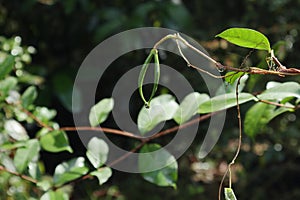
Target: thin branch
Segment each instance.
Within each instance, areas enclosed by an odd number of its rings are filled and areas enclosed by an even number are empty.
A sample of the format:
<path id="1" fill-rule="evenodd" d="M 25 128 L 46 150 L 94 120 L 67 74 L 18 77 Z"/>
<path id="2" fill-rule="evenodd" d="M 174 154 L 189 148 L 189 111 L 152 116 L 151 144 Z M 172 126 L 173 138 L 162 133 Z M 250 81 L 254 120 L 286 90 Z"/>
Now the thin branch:
<path id="1" fill-rule="evenodd" d="M 204 73 L 205 73 L 214 78 L 223 78 L 231 76 L 232 76 L 235 74 L 231 74 L 222 76 L 215 75 L 211 73 L 196 66 L 191 64 L 188 64 L 188 66 L 193 68 Z"/>
<path id="2" fill-rule="evenodd" d="M 188 42 L 182 37 L 177 33 L 178 34 L 171 34 L 164 37 L 153 46 L 154 49 L 157 49 L 159 45 L 160 45 L 167 40 L 172 39 L 178 40 L 180 41 L 188 47 L 193 50 L 200 55 L 210 61 L 213 62 L 218 70 L 224 70 L 240 72 L 245 72 L 251 74 L 273 75 L 284 76 L 291 76 L 300 75 L 300 69 L 292 68 L 287 68 L 281 64 L 277 58 L 273 55 L 271 57 L 274 62 L 278 65 L 278 69 L 277 71 L 271 70 L 267 70 L 255 67 L 250 67 L 246 69 L 234 68 L 235 67 L 226 66 L 218 62 L 195 47 Z M 184 58 L 186 62 L 187 60 L 183 55 L 183 59 Z M 194 68 L 198 68 L 199 67 L 193 66 Z"/>
<path id="3" fill-rule="evenodd" d="M 144 146 L 148 141 L 144 140 L 146 141 L 142 141 L 137 147 L 133 148 L 133 149 L 122 156 L 108 164 L 108 166 L 112 166 L 115 165 L 128 157 L 133 153 L 134 153 Z"/>
<path id="4" fill-rule="evenodd" d="M 157 133 L 152 136 L 148 138 L 143 138 L 143 139 L 139 145 L 117 159 L 107 164 L 107 166 L 111 166 L 115 165 L 128 157 L 133 153 L 134 153 L 140 149 L 144 145 L 148 142 L 152 140 L 160 137 L 174 132 L 180 129 L 183 129 L 188 127 L 196 123 L 203 121 L 207 119 L 213 115 L 217 114 L 219 112 L 213 112 L 215 113 L 211 113 L 201 116 L 182 125 L 173 127 Z M 105 131 L 103 130 L 107 128 L 93 127 L 66 127 L 59 129 L 62 130 L 69 131 L 84 130 L 101 131 Z M 58 187 L 56 188 L 62 187 L 62 186 L 73 182 L 78 181 L 84 180 L 93 177 L 89 174 L 87 174 L 75 180 L 73 180 Z M 119 132 L 120 134 L 121 135 L 126 136 L 124 135 L 123 135 L 123 131 L 113 130 L 115 129 L 109 129 L 114 131 L 109 132 L 112 133 Z"/>
<path id="5" fill-rule="evenodd" d="M 8 169 L 3 166 L 0 165 L 0 171 L 4 171 L 19 177 L 23 179 L 36 184 L 38 182 L 37 180 L 25 175 L 19 173 L 14 171 L 12 171 Z"/>
<path id="6" fill-rule="evenodd" d="M 110 133 L 112 134 L 125 136 L 131 138 L 142 140 L 144 139 L 144 137 L 136 135 L 132 133 L 125 131 L 123 131 L 116 129 L 101 127 L 94 127 L 86 126 L 83 126 L 79 127 L 63 127 L 58 130 L 67 131 L 90 131 L 103 132 Z"/>
<path id="7" fill-rule="evenodd" d="M 55 130 L 54 129 L 43 122 L 39 119 L 32 113 L 28 110 L 22 107 L 21 110 L 25 113 L 31 118 L 35 121 L 36 121 L 39 126 L 46 128 L 51 131 Z"/>
<path id="8" fill-rule="evenodd" d="M 171 128 L 165 130 L 155 134 L 148 138 L 148 141 L 155 139 L 160 137 L 171 133 L 177 131 L 177 130 L 186 128 L 198 122 L 204 121 L 205 120 L 218 113 L 219 112 L 212 112 L 214 113 L 210 113 L 199 117 L 195 119 L 185 123 L 179 126 L 175 126 Z"/>
<path id="9" fill-rule="evenodd" d="M 258 101 L 264 103 L 277 106 L 282 107 L 293 109 L 295 110 L 297 107 L 295 106 L 291 106 L 283 104 L 270 101 L 266 100 L 258 99 Z"/>

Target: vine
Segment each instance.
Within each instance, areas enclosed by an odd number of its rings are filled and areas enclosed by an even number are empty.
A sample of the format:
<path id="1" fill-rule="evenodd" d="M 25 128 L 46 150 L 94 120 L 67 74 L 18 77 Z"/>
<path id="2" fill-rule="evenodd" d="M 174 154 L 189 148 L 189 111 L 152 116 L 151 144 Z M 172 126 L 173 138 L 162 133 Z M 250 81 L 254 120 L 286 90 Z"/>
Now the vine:
<path id="1" fill-rule="evenodd" d="M 45 198 L 66 185 L 89 178 L 97 177 L 100 185 L 106 182 L 112 174 L 110 167 L 125 159 L 133 153 L 138 151 L 146 152 L 160 148 L 158 144 L 148 144 L 153 140 L 175 132 L 210 118 L 211 116 L 216 115 L 222 110 L 236 106 L 239 132 L 237 149 L 220 183 L 218 197 L 221 200 L 221 194 L 225 178 L 229 173 L 229 188 L 225 188 L 225 196 L 226 200 L 236 199 L 232 187 L 232 180 L 231 167 L 238 157 L 241 149 L 243 132 L 240 105 L 247 102 L 252 101 L 281 108 L 268 116 L 268 121 L 284 112 L 298 110 L 300 106 L 296 103 L 294 105 L 286 101 L 277 100 L 283 98 L 296 96 L 300 99 L 298 92 L 300 85 L 292 82 L 278 84 L 273 88 L 267 89 L 262 93 L 256 95 L 238 91 L 243 75 L 250 74 L 275 75 L 280 77 L 300 75 L 300 70 L 295 68 L 287 68 L 276 58 L 267 38 L 262 34 L 251 29 L 233 28 L 224 31 L 216 36 L 243 47 L 269 51 L 266 59 L 269 69 L 263 69 L 255 67 L 237 68 L 221 64 L 192 45 L 178 33 L 165 36 L 154 45 L 143 65 L 138 79 L 139 93 L 145 105 L 141 110 L 138 119 L 139 128 L 141 136 L 122 130 L 105 127 L 98 127 L 98 125 L 105 121 L 113 108 L 113 98 L 103 99 L 91 108 L 89 118 L 90 126 L 72 127 L 61 127 L 52 120 L 56 113 L 48 108 L 35 106 L 34 101 L 38 93 L 34 86 L 30 86 L 21 95 L 17 91 L 17 79 L 11 76 L 17 58 L 7 55 L 0 72 L 1 86 L 0 100 L 4 108 L 4 126 L 6 141 L 1 144 L 1 150 L 4 154 L 1 158 L 0 170 L 21 178 L 34 184 L 44 192 Z M 177 104 L 171 95 L 162 95 L 155 97 L 160 77 L 159 52 L 159 45 L 168 40 L 175 40 L 180 55 L 189 67 L 218 79 L 224 79 L 231 84 L 235 84 L 235 92 L 214 97 L 210 97 L 206 94 L 192 93 L 191 96 L 187 95 L 181 104 Z M 50 152 L 73 151 L 68 142 L 66 131 L 71 132 L 81 130 L 101 132 L 138 140 L 139 144 L 126 154 L 107 164 L 108 145 L 102 140 L 94 137 L 90 140 L 86 154 L 87 160 L 83 157 L 78 157 L 58 165 L 55 170 L 53 180 L 49 181 L 43 179 L 27 169 L 28 165 L 35 162 L 34 156 L 38 156 L 41 148 Z M 229 71 L 224 75 L 218 76 L 198 67 L 190 62 L 184 54 L 181 47 L 183 45 L 214 64 L 215 68 L 220 71 Z M 170 101 L 176 106 L 171 108 L 173 115 L 160 118 L 152 115 L 156 120 L 150 122 L 141 115 L 150 112 L 146 111 L 151 109 L 151 103 L 163 100 L 167 105 Z M 163 175 L 173 177 L 165 177 L 169 182 L 158 181 L 155 179 L 156 173 L 142 173 L 144 179 L 160 186 L 171 186 L 176 187 L 177 174 L 177 163 L 170 168 L 164 169 L 169 171 Z M 144 96 L 143 83 L 150 64 L 154 57 L 154 84 L 148 101 Z M 163 121 L 171 120 L 172 118 L 178 125 L 156 133 L 147 138 L 142 136 Z M 18 121 L 35 122 L 41 129 L 31 140 L 22 126 Z M 288 84 L 290 91 L 279 98 L 275 94 L 285 89 Z M 187 112 L 185 118 L 176 116 L 177 110 Z M 169 153 L 164 151 L 163 155 L 167 158 L 176 159 Z M 196 113 L 206 114 L 195 119 L 191 119 Z M 229 101 L 226 105 L 218 103 L 219 99 Z M 151 126 L 141 126 L 141 121 Z M 4 164 L 3 159 L 7 161 L 10 165 Z M 19 127 L 17 131 L 10 127 Z M 107 149 L 103 153 L 98 149 Z M 19 159 L 25 155 L 26 159 Z M 13 155 L 14 161 L 9 157 Z M 145 163 L 150 162 L 143 159 Z M 89 165 L 84 164 L 89 161 Z M 214 104 L 218 105 L 212 108 Z"/>

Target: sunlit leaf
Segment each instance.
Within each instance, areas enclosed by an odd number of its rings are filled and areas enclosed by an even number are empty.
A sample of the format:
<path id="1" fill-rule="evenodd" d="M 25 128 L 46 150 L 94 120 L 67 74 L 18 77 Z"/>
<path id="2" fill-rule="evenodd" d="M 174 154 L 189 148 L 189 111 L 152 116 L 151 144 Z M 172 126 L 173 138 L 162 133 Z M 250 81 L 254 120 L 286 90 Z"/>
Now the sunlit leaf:
<path id="1" fill-rule="evenodd" d="M 99 182 L 99 185 L 101 185 L 108 181 L 108 180 L 111 176 L 112 175 L 112 171 L 111 168 L 107 167 L 104 167 L 90 173 L 90 175 L 95 176 L 96 176 Z"/>
<path id="2" fill-rule="evenodd" d="M 71 153 L 73 152 L 72 148 L 70 147 L 68 138 L 65 132 L 63 131 L 57 130 L 55 130 L 41 136 L 40 141 L 40 143 L 43 149 L 50 152 L 56 152 L 67 151 Z"/>
<path id="3" fill-rule="evenodd" d="M 33 113 L 36 118 L 37 118 L 41 121 L 45 123 L 49 122 L 49 121 L 55 117 L 57 113 L 56 110 L 47 108 L 48 107 L 38 107 L 40 106 L 36 107 Z"/>
<path id="4" fill-rule="evenodd" d="M 6 169 L 10 170 L 8 171 L 16 172 L 16 168 L 12 159 L 7 155 L 3 153 L 1 154 L 0 155 L 0 161 L 1 165 L 3 165 Z"/>
<path id="5" fill-rule="evenodd" d="M 54 175 L 53 177 L 53 181 L 56 186 L 59 186 L 65 183 L 78 178 L 84 175 L 88 172 L 89 168 L 85 166 L 85 161 L 84 157 L 78 157 L 62 163 L 58 165 L 55 169 Z"/>
<path id="6" fill-rule="evenodd" d="M 96 126 L 99 124 L 100 124 L 106 120 L 109 114 L 112 110 L 114 105 L 114 100 L 111 98 L 107 98 L 103 99 L 91 108 L 89 115 L 89 121 L 91 125 L 92 126 Z"/>
<path id="7" fill-rule="evenodd" d="M 4 126 L 5 131 L 7 132 L 9 136 L 18 141 L 26 140 L 30 138 L 29 137 L 26 130 L 25 129 L 20 123 L 13 119 L 8 119 L 10 120 L 6 120 Z"/>
<path id="8" fill-rule="evenodd" d="M 40 148 L 38 140 L 34 139 L 33 139 L 26 141 L 26 145 L 23 147 L 17 149 L 14 159 L 14 163 L 16 167 L 18 172 L 21 173 L 27 168 L 29 163 L 34 159 L 36 160 L 39 155 Z"/>
<path id="9" fill-rule="evenodd" d="M 256 96 L 260 99 L 267 100 L 281 100 L 288 97 L 295 97 L 299 99 L 300 97 L 300 84 L 296 82 L 287 82 L 283 83 L 273 82 L 269 82 L 267 85 L 267 90 L 266 90 L 262 93 Z"/>
<path id="10" fill-rule="evenodd" d="M 105 141 L 96 137 L 93 137 L 89 142 L 87 146 L 87 150 L 86 155 L 89 160 L 95 168 L 97 168 L 101 166 L 106 162 L 109 150 L 109 148 Z"/>
<path id="11" fill-rule="evenodd" d="M 172 119 L 179 105 L 176 102 L 174 97 L 168 94 L 164 94 L 157 97 L 153 98 L 150 104 L 150 107 L 148 108 L 143 107 L 140 111 L 138 117 L 137 124 L 138 122 L 138 128 L 142 135 L 150 131 L 158 125 L 159 123 Z"/>
<path id="12" fill-rule="evenodd" d="M 233 107 L 237 105 L 236 96 L 236 94 L 234 93 L 228 93 L 230 94 L 225 94 L 216 96 L 205 102 L 200 105 L 198 112 L 201 113 L 209 113 L 218 111 L 226 109 Z M 239 104 L 242 104 L 252 100 L 256 100 L 256 99 L 252 94 L 246 93 L 240 93 L 239 95 L 238 93 Z"/>
<path id="13" fill-rule="evenodd" d="M 162 148 L 159 144 L 145 144 L 140 151 L 138 163 L 138 167 L 144 179 L 159 186 L 170 186 L 176 188 L 176 183 L 178 176 L 178 166 L 176 160 L 173 155 L 172 155 L 167 151 Z"/>
<path id="14" fill-rule="evenodd" d="M 48 191 L 44 194 L 41 196 L 40 200 L 67 200 L 69 199 L 68 194 L 64 192 L 59 190 L 53 191 L 54 190 L 50 190 Z"/>
<path id="15" fill-rule="evenodd" d="M 196 114 L 198 110 L 200 104 L 208 100 L 209 100 L 209 96 L 206 94 L 201 94 L 197 92 L 193 92 L 185 97 L 179 106 L 175 114 L 174 115 L 174 120 L 179 124 L 181 124 L 189 120 L 192 116 Z"/>
<path id="16" fill-rule="evenodd" d="M 216 37 L 220 37 L 232 43 L 242 47 L 258 49 L 262 50 L 266 50 L 270 53 L 271 49 L 269 41 L 267 37 L 261 33 L 257 31 L 251 29 L 245 28 L 230 28 L 217 35 L 216 36 Z"/>
<path id="17" fill-rule="evenodd" d="M 33 162 L 29 162 L 28 167 L 28 172 L 31 177 L 35 179 L 40 179 L 41 175 L 41 171 L 40 170 L 39 163 L 35 161 Z"/>
<path id="18" fill-rule="evenodd" d="M 49 190 L 52 186 L 52 184 L 51 180 L 45 179 L 42 180 L 37 183 L 37 185 L 38 187 L 44 191 L 45 191 Z"/>

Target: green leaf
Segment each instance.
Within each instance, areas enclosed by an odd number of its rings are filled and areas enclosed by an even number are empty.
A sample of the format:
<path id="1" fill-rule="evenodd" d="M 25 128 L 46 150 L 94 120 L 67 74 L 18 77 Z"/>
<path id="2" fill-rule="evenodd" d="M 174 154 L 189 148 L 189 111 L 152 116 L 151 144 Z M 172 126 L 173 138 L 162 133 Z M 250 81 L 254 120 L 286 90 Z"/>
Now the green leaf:
<path id="1" fill-rule="evenodd" d="M 44 78 L 43 77 L 31 74 L 25 71 L 24 70 L 22 76 L 18 77 L 18 81 L 21 83 L 24 83 L 30 85 L 40 85 L 44 82 Z"/>
<path id="2" fill-rule="evenodd" d="M 66 192 L 65 194 L 63 191 L 56 190 L 56 191 L 51 190 L 49 191 L 42 195 L 43 196 L 39 199 L 42 200 L 68 200 L 69 198 Z"/>
<path id="3" fill-rule="evenodd" d="M 41 190 L 45 191 L 49 190 L 52 186 L 52 183 L 50 178 L 46 177 L 46 178 L 40 181 L 36 184 Z"/>
<path id="4" fill-rule="evenodd" d="M 287 82 L 283 83 L 273 82 L 269 82 L 267 85 L 267 90 L 264 91 L 264 92 L 256 96 L 260 99 L 267 100 L 281 100 L 288 97 L 295 97 L 299 99 L 300 97 L 300 84 L 295 82 Z"/>
<path id="5" fill-rule="evenodd" d="M 36 160 L 39 155 L 40 148 L 39 143 L 37 139 L 32 139 L 27 141 L 25 146 L 18 149 L 17 150 L 14 159 L 14 163 L 16 167 L 18 172 L 21 173 L 27 168 L 29 163 L 34 160 Z"/>
<path id="6" fill-rule="evenodd" d="M 231 189 L 233 188 L 225 188 L 224 190 L 225 196 L 225 200 L 237 200 L 236 196 L 235 195 L 233 190 Z"/>
<path id="7" fill-rule="evenodd" d="M 5 131 L 7 132 L 10 137 L 18 141 L 28 140 L 29 138 L 29 137 L 26 130 L 25 129 L 20 123 L 13 119 L 8 119 L 10 120 L 6 120 L 4 126 Z"/>
<path id="8" fill-rule="evenodd" d="M 73 152 L 73 151 L 69 144 L 68 138 L 65 132 L 63 131 L 57 130 L 55 130 L 41 136 L 40 141 L 40 143 L 43 149 L 50 152 L 56 152 L 67 151 L 71 153 Z"/>
<path id="9" fill-rule="evenodd" d="M 40 179 L 41 175 L 41 172 L 40 167 L 38 162 L 34 161 L 35 162 L 29 162 L 28 167 L 28 172 L 31 177 L 35 179 Z"/>
<path id="10" fill-rule="evenodd" d="M 89 115 L 89 121 L 92 127 L 99 125 L 97 124 L 100 124 L 106 120 L 109 114 L 112 110 L 114 105 L 114 100 L 111 98 L 107 98 L 103 99 L 91 108 Z"/>
<path id="11" fill-rule="evenodd" d="M 6 79 L 0 81 L 0 92 L 1 90 L 0 95 L 1 93 L 0 98 L 0 100 L 2 100 L 6 98 L 9 94 L 9 90 L 10 91 L 16 87 L 18 81 L 17 80 L 15 77 L 9 77 L 5 78 Z"/>
<path id="12" fill-rule="evenodd" d="M 37 96 L 37 91 L 35 86 L 31 86 L 29 87 L 28 87 L 22 95 L 21 98 L 22 105 L 24 108 L 28 108 L 28 106 L 29 106 L 33 103 Z"/>
<path id="13" fill-rule="evenodd" d="M 175 114 L 174 115 L 174 119 L 178 124 L 182 124 L 187 121 L 194 115 L 197 113 L 198 109 L 200 104 L 208 100 L 209 100 L 209 96 L 206 94 L 201 94 L 197 92 L 193 92 L 185 97 L 178 108 Z"/>
<path id="14" fill-rule="evenodd" d="M 230 94 L 225 94 L 216 96 L 205 102 L 200 105 L 198 112 L 201 113 L 209 113 L 218 111 L 230 108 L 236 106 L 236 94 L 234 93 L 228 93 Z M 246 93 L 239 93 L 238 98 L 239 96 L 239 104 L 242 104 L 252 100 L 256 100 L 256 99 L 252 94 Z"/>
<path id="15" fill-rule="evenodd" d="M 235 93 L 236 91 L 236 87 L 238 83 L 238 78 L 240 78 L 240 81 L 238 86 L 238 90 L 239 94 L 244 88 L 249 77 L 249 75 L 244 73 L 240 74 L 238 73 L 236 74 L 234 73 L 229 72 L 225 75 L 232 74 L 234 75 L 225 78 L 226 84 L 225 82 L 225 86 L 223 85 L 221 85 L 218 89 L 216 93 L 216 95 L 220 95 L 226 93 Z M 229 78 L 231 77 L 232 79 Z"/>
<path id="16" fill-rule="evenodd" d="M 176 102 L 174 97 L 168 94 L 164 94 L 154 98 L 152 100 L 150 103 L 150 107 L 149 108 L 143 107 L 140 111 L 138 116 L 137 125 L 138 123 L 138 128 L 142 135 L 150 131 L 156 126 L 160 123 L 173 118 L 174 115 L 179 106 Z"/>
<path id="17" fill-rule="evenodd" d="M 167 151 L 162 148 L 159 144 L 145 144 L 140 151 L 139 155 L 138 164 L 139 171 L 142 172 L 142 177 L 146 180 L 159 186 L 171 186 L 176 188 L 176 183 L 178 176 L 178 166 L 176 160 L 173 155 L 172 155 Z"/>
<path id="18" fill-rule="evenodd" d="M 231 84 L 235 83 L 236 80 L 245 74 L 245 72 L 238 72 L 230 71 L 232 72 L 227 72 L 225 76 L 225 80 L 226 82 Z"/>
<path id="19" fill-rule="evenodd" d="M 80 177 L 84 175 L 88 172 L 89 168 L 85 166 L 85 161 L 84 157 L 78 157 L 62 163 L 57 166 L 54 173 L 53 179 L 55 186 L 59 186 L 62 185 L 67 182 L 71 181 Z"/>
<path id="20" fill-rule="evenodd" d="M 14 141 L 11 143 L 7 143 L 9 142 L 4 143 L 1 145 L 1 149 L 8 150 L 16 149 L 22 147 L 26 146 L 25 145 L 25 142 L 23 141 L 18 142 Z"/>
<path id="21" fill-rule="evenodd" d="M 1 165 L 5 167 L 7 169 L 12 172 L 16 172 L 17 171 L 12 159 L 7 155 L 5 153 L 1 153 L 0 156 L 0 161 Z"/>
<path id="22" fill-rule="evenodd" d="M 95 168 L 97 168 L 101 166 L 106 162 L 109 150 L 109 148 L 105 141 L 96 137 L 93 137 L 89 142 L 87 146 L 87 150 L 86 155 L 89 160 Z"/>
<path id="23" fill-rule="evenodd" d="M 274 105 L 258 102 L 249 109 L 246 114 L 244 122 L 244 130 L 247 135 L 252 138 L 264 128 L 272 119 L 281 114 L 288 111 L 292 111 L 292 109 L 283 107 L 278 108 Z"/>
<path id="24" fill-rule="evenodd" d="M 111 168 L 107 167 L 104 167 L 90 173 L 90 175 L 95 176 L 96 176 L 99 182 L 99 185 L 101 185 L 108 181 L 108 180 L 111 176 L 112 175 L 112 171 Z"/>
<path id="25" fill-rule="evenodd" d="M 266 50 L 270 53 L 271 49 L 269 41 L 267 37 L 261 33 L 257 31 L 251 29 L 245 28 L 230 28 L 217 35 L 216 36 L 216 37 L 220 37 L 234 44 L 242 47 L 251 48 L 262 50 Z"/>
<path id="26" fill-rule="evenodd" d="M 8 74 L 11 72 L 14 66 L 14 57 L 10 55 L 0 64 L 0 79 L 2 79 Z"/>
<path id="27" fill-rule="evenodd" d="M 56 110 L 52 109 L 48 109 L 47 107 L 36 107 L 33 113 L 35 117 L 36 117 L 41 121 L 45 123 L 49 122 L 49 121 L 55 117 L 57 113 Z"/>

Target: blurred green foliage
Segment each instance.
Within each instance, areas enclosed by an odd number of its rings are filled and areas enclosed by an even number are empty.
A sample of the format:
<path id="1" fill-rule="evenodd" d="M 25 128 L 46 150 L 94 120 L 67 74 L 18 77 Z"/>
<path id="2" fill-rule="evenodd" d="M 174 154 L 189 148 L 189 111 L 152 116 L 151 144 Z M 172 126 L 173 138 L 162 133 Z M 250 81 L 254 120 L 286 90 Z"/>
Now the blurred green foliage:
<path id="1" fill-rule="evenodd" d="M 14 55 L 17 69 L 14 73 L 22 88 L 15 89 L 24 92 L 28 85 L 36 85 L 40 90 L 37 101 L 39 106 L 50 106 L 58 111 L 55 119 L 62 125 L 72 125 L 72 118 L 70 112 L 72 82 L 81 63 L 91 49 L 106 38 L 116 33 L 132 28 L 149 26 L 164 27 L 177 30 L 195 38 L 213 55 L 226 64 L 238 67 L 249 52 L 215 39 L 214 35 L 229 27 L 249 27 L 267 34 L 273 44 L 279 41 L 275 49 L 279 58 L 289 67 L 299 67 L 300 42 L 298 38 L 300 29 L 300 1 L 286 0 L 248 0 L 238 1 L 224 0 L 206 1 L 188 0 L 126 1 L 122 0 L 104 1 L 80 0 L 0 0 L 0 36 L 1 50 L 0 57 L 1 61 L 8 58 L 9 53 Z M 287 200 L 300 198 L 299 186 L 300 170 L 300 135 L 299 110 L 295 113 L 288 113 L 276 118 L 263 128 L 254 140 L 244 137 L 242 152 L 238 159 L 239 164 L 234 171 L 236 175 L 234 182 L 236 195 L 241 199 L 274 199 Z M 204 160 L 198 161 L 195 157 L 202 135 L 198 136 L 193 145 L 179 161 L 178 189 L 160 188 L 144 181 L 136 175 L 116 172 L 108 183 L 101 187 L 95 179 L 83 183 L 79 182 L 74 185 L 72 199 L 138 199 L 142 197 L 146 199 L 216 199 L 218 185 L 224 170 L 225 162 L 231 159 L 235 149 L 234 142 L 237 137 L 237 124 L 236 111 L 232 108 L 228 113 L 225 129 L 216 147 Z M 28 199 L 37 194 L 35 188 L 19 177 L 1 173 L 0 180 L 2 197 L 8 199 Z M 263 77 L 259 75 L 250 77 L 246 86 L 247 91 L 258 92 L 264 90 L 266 83 L 271 80 L 278 81 L 283 79 L 273 76 Z M 55 156 L 46 153 L 40 158 L 46 162 L 40 169 L 52 174 L 55 166 L 60 162 Z M 244 65 L 257 67 L 264 56 L 259 52 L 254 52 Z M 145 57 L 130 55 L 121 61 L 129 65 L 143 63 Z M 51 109 L 46 111 L 48 117 L 43 115 L 42 111 L 46 107 L 38 107 L 34 110 L 48 120 L 56 116 Z M 21 112 L 12 107 L 5 114 L 16 113 L 18 120 L 25 119 Z M 81 144 L 73 134 L 70 143 L 80 149 Z M 242 105 L 242 116 L 245 117 L 245 111 L 252 105 Z M 15 79 L 9 79 L 7 84 L 14 88 Z M 186 68 L 179 68 L 187 76 L 191 76 Z M 55 85 L 59 80 L 66 80 L 67 84 Z M 287 78 L 283 81 L 291 80 L 299 82 L 299 78 Z M 71 156 L 68 154 L 61 154 L 65 160 Z M 36 127 L 27 127 L 30 131 L 36 131 Z M 11 102 L 18 95 L 11 94 Z M 204 130 L 207 124 L 203 124 L 199 131 Z M 110 95 L 109 88 L 104 95 Z M 169 63 L 177 63 L 175 59 Z M 21 40 L 25 46 L 20 46 Z M 121 72 L 111 70 L 116 74 Z M 1 119 L 4 114 L 0 112 Z M 3 82 L 0 86 L 2 91 Z"/>

